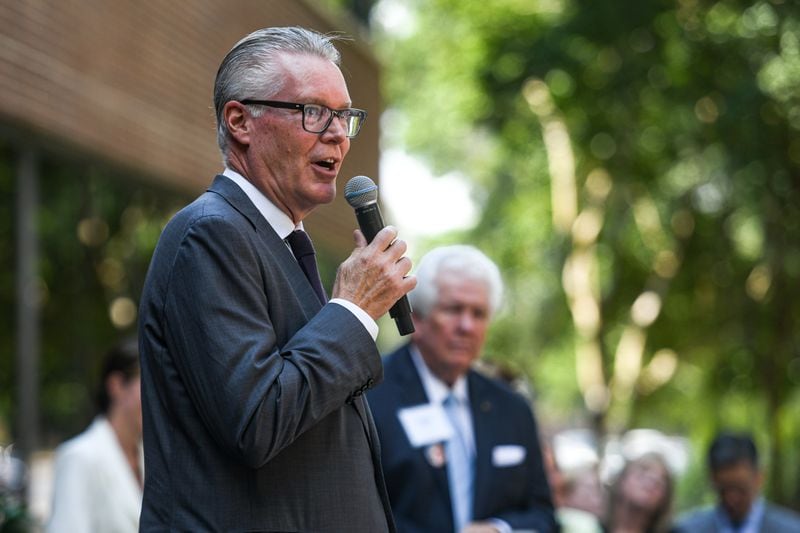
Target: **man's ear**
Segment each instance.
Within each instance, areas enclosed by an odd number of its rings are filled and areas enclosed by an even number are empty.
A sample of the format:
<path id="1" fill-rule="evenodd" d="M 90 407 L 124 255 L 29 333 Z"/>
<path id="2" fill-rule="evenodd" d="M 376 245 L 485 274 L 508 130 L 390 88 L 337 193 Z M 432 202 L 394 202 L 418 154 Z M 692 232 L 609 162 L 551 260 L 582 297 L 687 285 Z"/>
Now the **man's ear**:
<path id="1" fill-rule="evenodd" d="M 241 144 L 246 146 L 250 144 L 250 138 L 251 118 L 250 114 L 246 112 L 244 105 L 237 101 L 230 101 L 225 104 L 222 114 L 222 118 L 231 137 Z"/>

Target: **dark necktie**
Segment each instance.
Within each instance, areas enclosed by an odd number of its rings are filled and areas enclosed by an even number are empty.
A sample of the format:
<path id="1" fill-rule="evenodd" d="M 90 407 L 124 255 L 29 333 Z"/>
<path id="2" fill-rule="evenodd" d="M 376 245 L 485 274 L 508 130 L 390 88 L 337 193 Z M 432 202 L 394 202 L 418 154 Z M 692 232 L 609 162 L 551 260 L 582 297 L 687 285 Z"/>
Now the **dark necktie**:
<path id="1" fill-rule="evenodd" d="M 307 233 L 302 230 L 295 230 L 289 234 L 286 240 L 306 277 L 309 281 L 322 304 L 327 303 L 327 297 L 323 288 L 316 263 L 315 252 L 312 242 Z"/>

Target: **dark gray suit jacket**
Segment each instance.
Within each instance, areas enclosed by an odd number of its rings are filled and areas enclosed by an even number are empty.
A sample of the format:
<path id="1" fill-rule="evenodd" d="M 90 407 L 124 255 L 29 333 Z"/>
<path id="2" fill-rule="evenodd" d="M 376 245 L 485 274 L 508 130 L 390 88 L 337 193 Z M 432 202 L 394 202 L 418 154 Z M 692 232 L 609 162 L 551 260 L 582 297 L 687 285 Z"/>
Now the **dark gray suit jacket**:
<path id="1" fill-rule="evenodd" d="M 524 399 L 499 382 L 471 371 L 466 375 L 476 442 L 475 494 L 473 504 L 474 520 L 498 518 L 506 521 L 512 528 L 549 533 L 557 530 L 549 485 L 544 470 L 537 427 L 532 411 Z M 406 344 L 384 359 L 385 381 L 367 394 L 375 417 L 382 445 L 382 460 L 391 502 L 398 530 L 402 533 L 448 533 L 454 530 L 451 502 L 445 463 L 433 460 L 431 455 L 435 448 L 427 447 L 413 448 L 397 416 L 399 409 L 429 403 L 423 386 Z M 525 451 L 525 458 L 513 464 L 498 464 L 495 452 L 506 446 L 522 447 Z"/>
<path id="2" fill-rule="evenodd" d="M 218 175 L 209 190 L 177 214 L 167 225 L 154 253 L 140 304 L 140 335 L 145 464 L 144 499 L 140 526 L 142 531 L 235 531 L 374 532 L 394 530 L 380 466 L 378 437 L 362 392 L 382 379 L 382 365 L 374 342 L 354 315 L 335 302 L 322 306 L 289 249 L 237 185 Z"/>
<path id="3" fill-rule="evenodd" d="M 775 505 L 764 502 L 764 514 L 759 529 L 759 533 L 800 533 L 800 515 Z M 675 533 L 719 533 L 719 529 L 715 520 L 715 508 L 704 508 L 687 514 L 679 519 L 674 529 Z"/>

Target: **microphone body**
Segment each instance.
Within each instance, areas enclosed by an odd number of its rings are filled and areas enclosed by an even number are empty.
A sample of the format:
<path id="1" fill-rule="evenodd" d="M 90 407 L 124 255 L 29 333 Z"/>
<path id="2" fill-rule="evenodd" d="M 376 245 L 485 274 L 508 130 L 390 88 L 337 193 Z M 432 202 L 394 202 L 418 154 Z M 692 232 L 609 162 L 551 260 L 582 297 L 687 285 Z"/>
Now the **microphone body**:
<path id="1" fill-rule="evenodd" d="M 350 205 L 354 208 L 359 227 L 368 242 L 372 242 L 377 233 L 385 226 L 377 200 L 377 187 L 371 179 L 363 176 L 358 176 L 351 179 L 345 187 L 345 197 Z M 407 335 L 415 331 L 411 315 L 411 307 L 405 294 L 390 309 L 390 316 L 394 319 L 400 335 Z"/>

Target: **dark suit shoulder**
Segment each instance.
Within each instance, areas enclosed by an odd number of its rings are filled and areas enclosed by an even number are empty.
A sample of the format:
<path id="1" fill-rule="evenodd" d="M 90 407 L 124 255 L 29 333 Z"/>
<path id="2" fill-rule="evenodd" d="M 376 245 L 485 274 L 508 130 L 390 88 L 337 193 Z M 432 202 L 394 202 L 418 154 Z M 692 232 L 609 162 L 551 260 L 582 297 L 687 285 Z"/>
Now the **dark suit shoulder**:
<path id="1" fill-rule="evenodd" d="M 382 357 L 384 376 L 383 382 L 374 388 L 368 391 L 368 398 L 371 404 L 378 404 L 393 403 L 398 400 L 399 389 L 406 389 L 413 380 L 415 385 L 418 380 L 407 346 L 404 346 Z M 421 389 L 421 382 L 419 386 Z"/>
<path id="2" fill-rule="evenodd" d="M 488 376 L 480 371 L 475 370 L 471 370 L 469 374 L 470 385 L 471 389 L 486 395 L 490 395 L 496 402 L 501 403 L 509 408 L 522 409 L 529 411 L 531 410 L 529 401 L 520 393 L 511 388 L 507 383 L 497 378 Z"/>
<path id="3" fill-rule="evenodd" d="M 417 371 L 411 356 L 410 345 L 406 344 L 401 346 L 392 352 L 383 356 L 382 361 L 387 382 L 406 383 L 410 380 L 419 381 Z"/>
<path id="4" fill-rule="evenodd" d="M 176 214 L 175 218 L 191 222 L 204 217 L 208 216 L 231 217 L 242 218 L 243 216 L 240 210 L 235 208 L 234 205 L 223 196 L 213 191 L 206 191 L 189 204 L 184 207 Z"/>
<path id="5" fill-rule="evenodd" d="M 219 175 L 208 189 L 193 201 L 184 207 L 173 217 L 168 226 L 185 226 L 196 222 L 206 217 L 217 217 L 238 222 L 247 221 L 252 228 L 257 228 L 259 218 L 262 218 L 258 210 L 244 191 L 235 183 L 227 177 Z"/>
<path id="6" fill-rule="evenodd" d="M 410 352 L 407 345 L 405 345 L 383 356 L 382 360 L 383 360 L 384 369 L 397 371 L 404 365 L 408 363 L 414 364 L 410 359 Z M 408 360 L 404 359 L 408 358 Z"/>
<path id="7" fill-rule="evenodd" d="M 246 219 L 226 202 L 219 195 L 205 192 L 180 210 L 172 217 L 165 227 L 159 240 L 161 242 L 173 242 L 177 239 L 182 239 L 191 228 L 208 221 L 216 219 L 227 220 L 236 224 L 240 224 Z"/>

